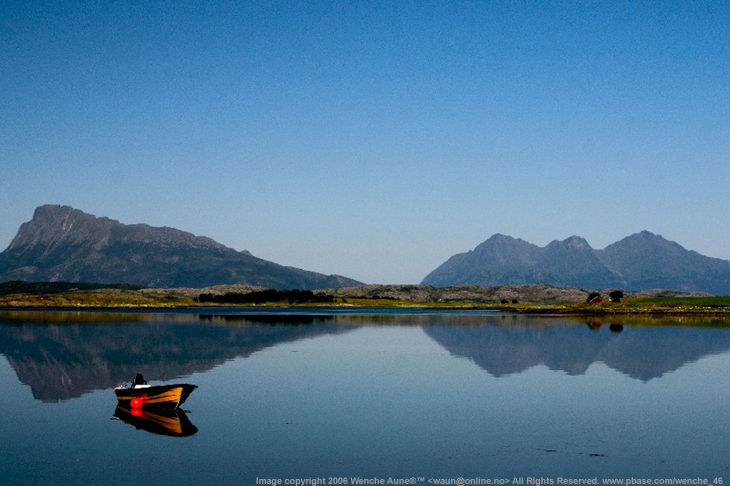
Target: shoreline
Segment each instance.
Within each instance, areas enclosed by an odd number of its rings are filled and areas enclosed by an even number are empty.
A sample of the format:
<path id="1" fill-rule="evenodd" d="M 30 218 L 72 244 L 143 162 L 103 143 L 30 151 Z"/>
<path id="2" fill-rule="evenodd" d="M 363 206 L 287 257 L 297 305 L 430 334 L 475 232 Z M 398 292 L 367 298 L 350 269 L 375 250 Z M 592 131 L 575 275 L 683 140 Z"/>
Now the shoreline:
<path id="1" fill-rule="evenodd" d="M 392 313 L 399 311 L 410 312 L 426 311 L 437 312 L 479 311 L 518 315 L 530 315 L 580 317 L 619 317 L 623 316 L 648 317 L 707 317 L 730 318 L 730 308 L 709 308 L 705 307 L 687 308 L 662 307 L 642 308 L 593 308 L 569 305 L 494 306 L 474 304 L 442 305 L 433 305 L 429 303 L 409 303 L 405 305 L 332 305 L 292 304 L 278 303 L 250 305 L 234 304 L 215 304 L 211 305 L 189 304 L 170 304 L 166 305 L 156 304 L 145 305 L 121 303 L 107 305 L 84 304 L 80 303 L 69 305 L 40 305 L 33 303 L 14 305 L 0 304 L 0 312 L 84 312 L 193 313 L 197 311 L 215 312 L 215 309 L 239 310 L 243 313 L 250 311 L 258 313 L 285 314 L 289 311 L 299 313 L 311 310 L 318 313 L 330 311 L 344 314 L 362 311 Z"/>
<path id="2" fill-rule="evenodd" d="M 380 310 L 385 313 L 427 311 L 476 311 L 539 315 L 602 317 L 619 316 L 697 316 L 730 318 L 730 296 L 690 295 L 686 293 L 667 291 L 654 291 L 630 294 L 613 302 L 606 293 L 590 292 L 584 289 L 558 288 L 540 285 L 529 285 L 498 287 L 456 287 L 437 289 L 425 286 L 385 286 L 373 285 L 355 288 L 337 289 L 323 289 L 315 291 L 277 290 L 228 285 L 200 289 L 186 288 L 169 289 L 89 288 L 59 288 L 18 291 L 0 294 L 0 311 L 33 311 L 165 312 L 193 312 L 199 308 L 211 313 L 218 309 L 235 309 L 241 312 L 264 312 L 275 309 L 300 313 L 305 310 L 339 313 Z M 33 284 L 50 286 L 59 284 Z"/>

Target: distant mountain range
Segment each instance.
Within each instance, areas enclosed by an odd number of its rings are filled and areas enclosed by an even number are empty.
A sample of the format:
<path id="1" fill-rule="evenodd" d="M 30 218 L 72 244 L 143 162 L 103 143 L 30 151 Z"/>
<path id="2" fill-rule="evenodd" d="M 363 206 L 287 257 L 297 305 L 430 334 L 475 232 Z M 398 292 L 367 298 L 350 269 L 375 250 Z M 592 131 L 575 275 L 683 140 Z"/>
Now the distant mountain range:
<path id="1" fill-rule="evenodd" d="M 0 282 L 13 280 L 62 282 L 89 282 L 127 284 L 151 287 L 204 287 L 223 284 L 241 284 L 281 289 L 311 289 L 353 287 L 362 283 L 339 275 L 327 275 L 277 264 L 225 246 L 209 238 L 166 227 L 154 227 L 144 224 L 124 224 L 108 218 L 98 217 L 67 206 L 45 205 L 37 208 L 31 221 L 22 224 L 8 248 L 0 254 Z M 730 295 L 730 261 L 704 256 L 647 231 L 627 237 L 600 250 L 592 249 L 585 239 L 575 236 L 540 247 L 520 239 L 497 233 L 471 251 L 454 255 L 425 277 L 422 284 L 435 287 L 466 285 L 491 286 L 533 284 L 590 289 L 618 288 L 633 291 L 661 288 L 682 291 Z"/>
<path id="2" fill-rule="evenodd" d="M 67 206 L 45 205 L 35 210 L 32 220 L 23 224 L 7 249 L 0 254 L 0 281 L 12 280 L 123 283 L 153 287 L 202 287 L 219 284 L 236 283 L 283 289 L 301 289 L 334 288 L 359 285 L 357 281 L 337 275 L 326 275 L 277 264 L 227 247 L 209 238 L 166 227 L 154 227 L 144 224 L 125 225 L 111 219 L 97 217 Z"/>
<path id="3" fill-rule="evenodd" d="M 494 235 L 471 251 L 454 255 L 424 278 L 423 284 L 438 287 L 457 285 L 509 285 L 537 283 L 563 287 L 572 286 L 591 289 L 617 288 L 634 291 L 659 288 L 695 292 L 705 292 L 721 295 L 730 295 L 730 261 L 704 256 L 646 230 L 627 237 L 600 250 L 592 249 L 585 239 L 575 236 L 540 247 L 523 240 L 499 234 Z"/>

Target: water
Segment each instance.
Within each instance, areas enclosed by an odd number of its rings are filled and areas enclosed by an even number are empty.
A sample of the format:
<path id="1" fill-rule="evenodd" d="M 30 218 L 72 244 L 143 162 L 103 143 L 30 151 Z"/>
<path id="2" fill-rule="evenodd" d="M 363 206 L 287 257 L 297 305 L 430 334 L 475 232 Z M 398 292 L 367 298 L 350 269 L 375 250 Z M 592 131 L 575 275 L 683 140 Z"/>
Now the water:
<path id="1" fill-rule="evenodd" d="M 730 330 L 723 321 L 583 320 L 564 317 L 513 316 L 482 312 L 392 312 L 264 311 L 242 316 L 239 309 L 200 310 L 158 314 L 29 312 L 0 313 L 0 482 L 7 484 L 154 484 L 162 481 L 181 484 L 255 484 L 266 479 L 348 478 L 338 483 L 352 484 L 352 477 L 415 480 L 415 484 L 428 484 L 427 479 L 502 478 L 506 484 L 519 484 L 519 477 L 569 478 L 708 478 L 708 484 L 730 474 L 730 372 Z M 199 385 L 183 407 L 197 432 L 186 437 L 159 435 L 114 418 L 116 402 L 111 386 L 132 378 L 139 370 L 152 383 L 183 381 Z"/>

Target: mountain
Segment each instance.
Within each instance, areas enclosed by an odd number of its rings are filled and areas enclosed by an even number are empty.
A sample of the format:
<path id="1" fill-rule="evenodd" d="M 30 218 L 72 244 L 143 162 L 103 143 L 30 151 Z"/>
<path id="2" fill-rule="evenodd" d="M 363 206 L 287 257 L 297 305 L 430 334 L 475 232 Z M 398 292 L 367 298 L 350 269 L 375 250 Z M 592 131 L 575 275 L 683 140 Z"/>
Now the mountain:
<path id="1" fill-rule="evenodd" d="M 237 283 L 275 288 L 315 289 L 359 285 L 358 281 L 335 275 L 329 276 L 292 267 L 287 267 L 255 257 L 246 251 L 240 252 L 225 246 L 209 238 L 166 227 L 154 227 L 144 224 L 123 224 L 111 219 L 97 217 L 67 206 L 47 205 L 36 208 L 31 221 L 22 224 L 8 248 L 0 254 L 0 281 L 12 280 L 123 283 L 154 287 L 201 287 L 219 284 Z"/>
<path id="2" fill-rule="evenodd" d="M 511 285 L 531 283 L 598 289 L 613 287 L 636 291 L 657 288 L 685 291 L 697 291 L 723 295 L 730 295 L 730 261 L 704 256 L 646 230 L 627 237 L 600 250 L 592 249 L 585 239 L 575 236 L 540 247 L 505 235 L 496 234 L 471 251 L 453 256 L 425 277 L 423 284 L 441 287 L 456 285 Z"/>
<path id="3" fill-rule="evenodd" d="M 599 255 L 604 264 L 622 275 L 633 289 L 662 288 L 695 291 L 703 291 L 719 295 L 730 295 L 730 261 L 704 256 L 694 251 L 687 250 L 678 244 L 646 231 L 625 238 L 618 242 L 607 246 Z"/>

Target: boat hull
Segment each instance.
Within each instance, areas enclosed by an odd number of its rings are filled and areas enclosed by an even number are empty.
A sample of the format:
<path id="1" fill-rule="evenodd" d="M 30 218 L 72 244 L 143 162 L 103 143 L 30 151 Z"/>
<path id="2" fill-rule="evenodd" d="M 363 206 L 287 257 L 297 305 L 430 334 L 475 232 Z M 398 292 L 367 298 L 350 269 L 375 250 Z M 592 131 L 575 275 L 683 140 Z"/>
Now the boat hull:
<path id="1" fill-rule="evenodd" d="M 197 386 L 189 384 L 173 384 L 169 385 L 164 385 L 144 387 L 126 388 L 116 388 L 115 393 L 119 404 L 134 408 L 177 408 L 182 404 Z"/>

